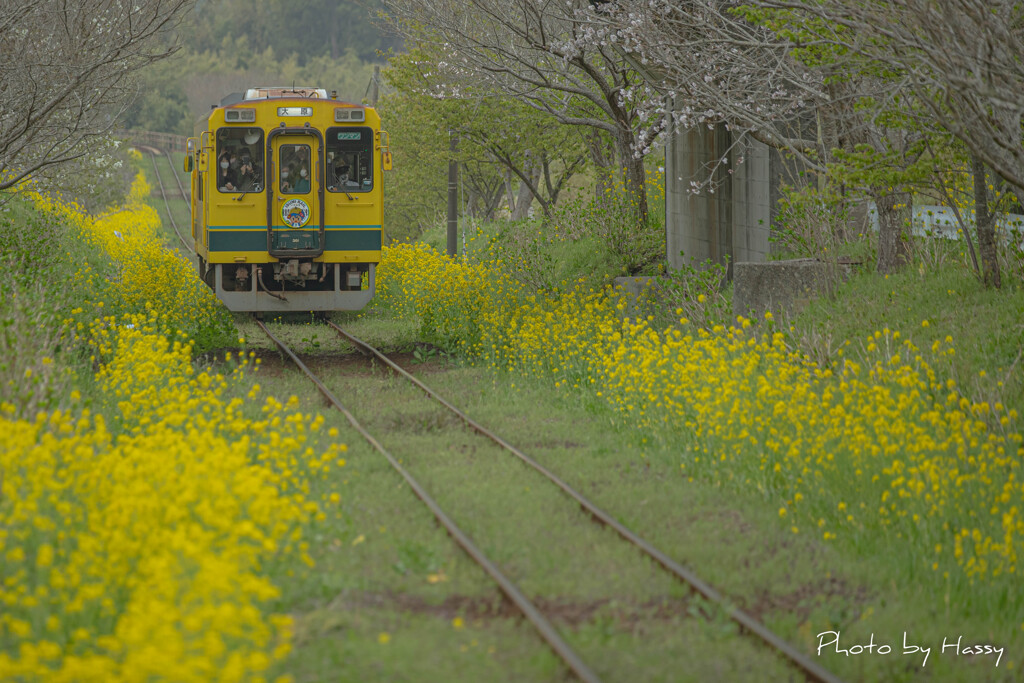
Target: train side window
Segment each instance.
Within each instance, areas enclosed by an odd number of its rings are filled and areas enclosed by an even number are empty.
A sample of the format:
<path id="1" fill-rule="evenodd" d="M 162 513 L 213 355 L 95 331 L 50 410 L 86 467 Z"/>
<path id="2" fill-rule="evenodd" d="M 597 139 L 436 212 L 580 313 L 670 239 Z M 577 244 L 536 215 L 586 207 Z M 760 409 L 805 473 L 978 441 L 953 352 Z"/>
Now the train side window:
<path id="1" fill-rule="evenodd" d="M 367 192 L 373 190 L 373 168 L 372 164 L 374 135 L 370 127 L 328 127 L 326 137 L 327 174 L 325 181 L 329 192 Z"/>
<path id="2" fill-rule="evenodd" d="M 265 183 L 264 170 L 263 130 L 255 127 L 223 127 L 217 133 L 216 166 L 217 188 L 222 192 L 262 192 Z"/>

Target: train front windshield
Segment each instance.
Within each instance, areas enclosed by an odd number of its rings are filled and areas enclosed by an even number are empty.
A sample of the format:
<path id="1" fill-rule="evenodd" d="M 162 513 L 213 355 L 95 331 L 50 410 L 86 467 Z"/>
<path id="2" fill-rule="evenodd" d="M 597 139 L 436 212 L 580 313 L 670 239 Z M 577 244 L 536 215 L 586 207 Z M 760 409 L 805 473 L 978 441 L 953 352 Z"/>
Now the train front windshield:
<path id="1" fill-rule="evenodd" d="M 326 175 L 325 182 L 329 192 L 370 192 L 373 188 L 373 168 L 372 163 L 374 138 L 372 129 L 368 127 L 347 127 L 328 127 L 326 135 Z"/>
<path id="2" fill-rule="evenodd" d="M 263 131 L 257 127 L 221 128 L 217 133 L 216 158 L 216 187 L 221 193 L 250 192 L 261 192 L 264 185 L 264 166 Z"/>
<path id="3" fill-rule="evenodd" d="M 279 148 L 278 168 L 279 172 L 279 191 L 283 194 L 308 194 L 311 190 L 312 170 L 310 144 L 282 144 Z"/>

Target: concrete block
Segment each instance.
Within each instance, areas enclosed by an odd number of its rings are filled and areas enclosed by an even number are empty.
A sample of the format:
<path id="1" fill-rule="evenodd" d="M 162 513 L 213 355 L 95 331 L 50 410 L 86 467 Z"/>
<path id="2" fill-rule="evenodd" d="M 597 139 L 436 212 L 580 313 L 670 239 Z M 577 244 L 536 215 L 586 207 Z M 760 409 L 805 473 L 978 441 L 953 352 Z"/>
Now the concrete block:
<path id="1" fill-rule="evenodd" d="M 627 304 L 623 316 L 634 318 L 645 316 L 657 293 L 658 286 L 656 277 L 640 276 L 624 276 L 613 279 L 621 297 L 626 297 Z"/>
<path id="2" fill-rule="evenodd" d="M 828 292 L 830 288 L 830 277 L 835 278 L 835 272 L 829 273 L 829 264 L 813 259 L 799 259 L 756 263 L 734 263 L 733 314 L 756 319 L 762 319 L 766 311 L 771 311 L 776 316 L 784 316 L 796 313 L 812 299 Z"/>

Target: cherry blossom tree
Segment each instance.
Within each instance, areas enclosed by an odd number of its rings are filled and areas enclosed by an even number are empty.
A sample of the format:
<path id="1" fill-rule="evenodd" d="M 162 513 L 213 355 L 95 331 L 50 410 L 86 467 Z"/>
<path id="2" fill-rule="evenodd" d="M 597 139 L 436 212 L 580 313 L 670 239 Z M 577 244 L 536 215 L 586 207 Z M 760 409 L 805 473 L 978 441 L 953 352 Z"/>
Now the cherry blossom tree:
<path id="1" fill-rule="evenodd" d="M 824 177 L 841 172 L 841 182 L 861 188 L 877 205 L 880 228 L 878 269 L 885 273 L 899 268 L 910 256 L 907 238 L 910 216 L 910 170 L 921 158 L 928 131 L 913 123 L 912 104 L 892 85 L 903 76 L 873 55 L 850 55 L 842 44 L 845 28 L 823 17 L 802 14 L 796 9 L 767 9 L 757 0 L 738 2 L 726 0 L 620 0 L 577 11 L 579 18 L 594 27 L 594 39 L 615 43 L 638 63 L 648 77 L 647 85 L 666 95 L 672 106 L 663 115 L 664 127 L 651 131 L 660 134 L 696 126 L 722 124 L 729 128 L 735 142 L 745 134 L 797 157 L 805 167 Z"/>
<path id="2" fill-rule="evenodd" d="M 82 158 L 113 129 L 117 118 L 135 94 L 133 77 L 141 69 L 174 53 L 176 49 L 175 31 L 196 0 L 27 0 L 0 4 L 0 138 L 0 189 L 11 187 L 29 177 L 35 177 L 68 162 Z"/>

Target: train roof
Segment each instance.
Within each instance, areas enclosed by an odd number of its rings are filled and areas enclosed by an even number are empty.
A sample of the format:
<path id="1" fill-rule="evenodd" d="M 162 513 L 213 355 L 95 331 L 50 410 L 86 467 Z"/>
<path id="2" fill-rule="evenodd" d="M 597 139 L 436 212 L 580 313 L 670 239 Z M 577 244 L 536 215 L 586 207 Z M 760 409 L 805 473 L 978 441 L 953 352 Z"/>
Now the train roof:
<path id="1" fill-rule="evenodd" d="M 250 100 L 280 98 L 295 98 L 328 99 L 327 89 L 310 87 L 280 86 L 260 86 L 247 89 L 242 100 Z"/>

